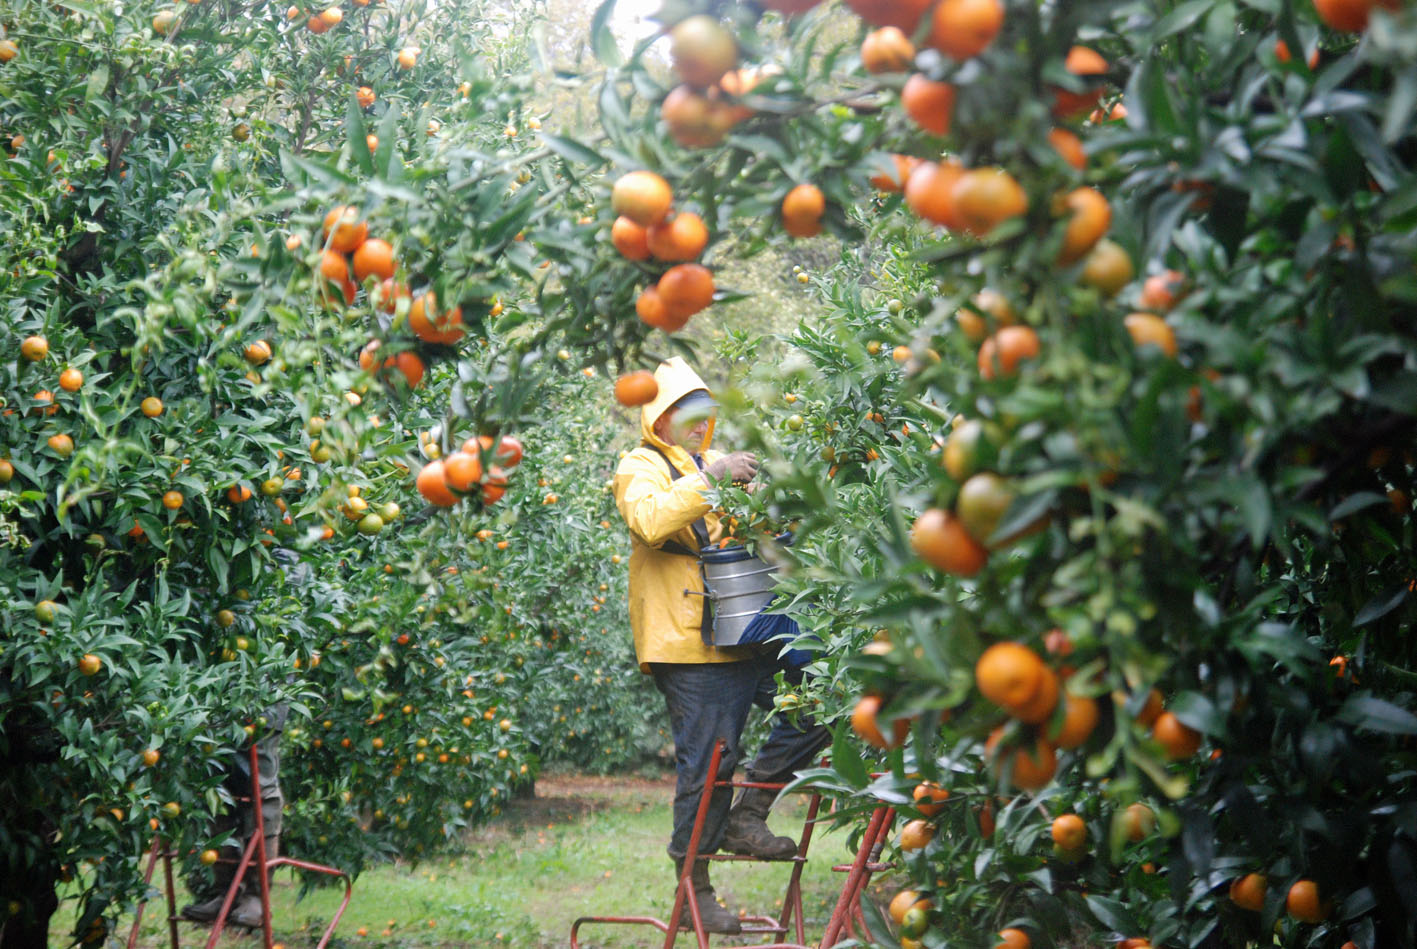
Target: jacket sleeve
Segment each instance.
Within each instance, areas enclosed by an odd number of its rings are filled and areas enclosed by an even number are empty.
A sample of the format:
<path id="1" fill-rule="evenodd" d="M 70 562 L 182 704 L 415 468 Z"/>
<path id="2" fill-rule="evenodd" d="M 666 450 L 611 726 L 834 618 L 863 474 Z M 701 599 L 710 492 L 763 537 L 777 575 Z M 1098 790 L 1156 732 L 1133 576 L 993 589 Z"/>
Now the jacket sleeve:
<path id="1" fill-rule="evenodd" d="M 658 547 L 677 533 L 708 513 L 712 508 L 702 495 L 707 485 L 697 474 L 680 476 L 666 487 L 667 472 L 651 465 L 646 459 L 630 456 L 621 463 L 614 480 L 617 507 L 633 535 L 649 546 Z"/>

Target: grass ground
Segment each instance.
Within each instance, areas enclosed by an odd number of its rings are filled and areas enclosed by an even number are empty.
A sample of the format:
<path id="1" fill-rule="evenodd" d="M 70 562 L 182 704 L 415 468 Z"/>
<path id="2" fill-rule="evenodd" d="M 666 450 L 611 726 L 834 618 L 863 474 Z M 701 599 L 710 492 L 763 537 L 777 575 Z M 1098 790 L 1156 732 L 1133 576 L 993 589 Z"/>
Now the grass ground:
<path id="1" fill-rule="evenodd" d="M 417 866 L 390 865 L 366 873 L 355 882 L 354 897 L 330 945 L 366 949 L 400 946 L 426 947 L 483 946 L 541 949 L 567 946 L 571 922 L 581 914 L 668 916 L 672 894 L 672 866 L 664 851 L 670 820 L 671 779 L 542 776 L 535 799 L 514 802 L 501 820 L 470 835 L 464 852 Z M 804 908 L 809 942 L 820 936 L 844 876 L 829 872 L 830 864 L 850 861 L 845 833 L 817 829 L 804 878 Z M 291 949 L 313 945 L 337 903 L 339 894 L 322 890 L 297 903 L 297 885 L 284 873 L 277 877 L 272 901 L 278 939 Z M 715 886 L 731 907 L 776 915 L 791 868 L 786 864 L 737 864 L 715 866 Z M 661 945 L 662 935 L 648 926 L 586 926 L 581 935 L 583 947 L 626 949 Z M 150 949 L 166 946 L 160 905 L 154 901 L 143 923 L 140 946 Z M 783 803 L 769 820 L 777 832 L 798 835 L 806 804 Z M 259 942 L 235 934 L 222 940 L 223 949 L 248 949 Z M 201 931 L 183 923 L 184 945 L 198 945 Z M 714 944 L 728 946 L 753 940 L 714 936 Z"/>

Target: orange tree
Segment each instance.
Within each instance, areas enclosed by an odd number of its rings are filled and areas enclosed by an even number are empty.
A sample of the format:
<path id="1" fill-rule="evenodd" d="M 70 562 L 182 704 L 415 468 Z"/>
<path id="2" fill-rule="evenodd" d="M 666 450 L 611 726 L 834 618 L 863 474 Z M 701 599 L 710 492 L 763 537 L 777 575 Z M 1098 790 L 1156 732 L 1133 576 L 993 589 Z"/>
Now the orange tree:
<path id="1" fill-rule="evenodd" d="M 305 855 L 358 867 L 375 854 L 426 852 L 471 820 L 483 819 L 564 740 L 580 743 L 625 647 L 604 632 L 623 619 L 602 479 L 586 449 L 610 440 L 549 351 L 543 245 L 562 257 L 576 227 L 547 213 L 580 200 L 556 169 L 580 147 L 551 137 L 532 144 L 539 118 L 526 111 L 531 71 L 520 41 L 497 40 L 495 17 L 476 4 L 438 8 L 459 30 L 433 29 L 421 4 L 352 3 L 315 10 L 235 3 L 92 9 L 26 4 L 6 9 L 0 58 L 5 308 L 0 427 L 1 580 L 7 603 L 0 640 L 3 944 L 43 942 L 61 882 L 80 895 L 73 936 L 94 942 L 141 892 L 136 858 L 159 833 L 187 854 L 218 845 L 206 827 L 223 802 L 224 766 L 287 705 L 289 841 Z M 571 478 L 560 492 L 580 520 L 558 548 L 584 565 L 580 595 L 554 589 L 555 565 L 502 545 L 520 518 L 555 534 L 540 479 Z M 473 442 L 487 485 L 451 514 L 429 509 L 414 485 L 423 463 L 483 432 L 491 448 Z M 504 431 L 535 422 L 528 399 L 535 390 L 567 414 L 519 468 L 502 451 Z M 522 615 L 496 575 L 471 578 L 480 557 L 542 579 Z M 656 740 L 621 713 L 611 749 L 633 759 Z M 569 683 L 531 682 L 540 667 Z"/>
<path id="2" fill-rule="evenodd" d="M 602 34 L 595 47 L 613 69 L 600 101 L 619 171 L 658 171 L 675 205 L 709 221 L 711 261 L 729 230 L 753 244 L 829 231 L 860 251 L 824 277 L 824 316 L 790 341 L 797 353 L 745 382 L 745 393 L 772 396 L 783 431 L 759 432 L 772 490 L 728 499 L 734 512 L 798 522 L 802 571 L 783 582 L 827 647 L 804 700 L 833 708 L 884 755 L 891 776 L 873 782 L 843 722 L 831 770 L 810 777 L 864 807 L 885 798 L 910 819 L 897 843 L 911 892 L 872 926 L 875 941 L 910 946 L 1052 945 L 1110 937 L 1128 945 L 1389 945 L 1415 938 L 1412 681 L 1414 413 L 1412 170 L 1412 11 L 1368 3 L 1033 3 L 1002 0 L 849 1 L 849 12 L 807 3 L 680 4 L 664 12 L 674 73 L 666 84 L 643 46 L 626 62 Z M 617 249 L 646 323 L 674 331 L 662 274 L 624 224 Z M 611 207 L 644 227 L 666 216 L 657 191 L 638 188 Z"/>

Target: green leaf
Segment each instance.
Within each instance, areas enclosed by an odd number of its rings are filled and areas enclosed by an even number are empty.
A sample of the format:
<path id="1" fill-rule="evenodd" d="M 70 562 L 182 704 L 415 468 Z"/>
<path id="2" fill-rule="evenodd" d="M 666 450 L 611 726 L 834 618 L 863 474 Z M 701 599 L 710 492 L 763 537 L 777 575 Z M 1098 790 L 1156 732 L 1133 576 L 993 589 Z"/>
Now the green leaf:
<path id="1" fill-rule="evenodd" d="M 1174 697 L 1170 703 L 1170 709 L 1180 721 L 1192 728 L 1212 736 L 1223 736 L 1225 732 L 1225 717 L 1209 698 L 1198 692 L 1181 692 Z"/>
<path id="2" fill-rule="evenodd" d="M 1329 521 L 1336 521 L 1370 507 L 1383 504 L 1389 504 L 1390 500 L 1386 495 L 1371 491 L 1363 491 L 1354 494 L 1345 499 L 1333 508 L 1328 515 Z"/>
<path id="3" fill-rule="evenodd" d="M 593 15 L 590 26 L 591 44 L 597 59 L 607 67 L 618 68 L 624 64 L 624 58 L 612 31 L 609 22 L 614 10 L 616 0 L 604 0 Z"/>
<path id="4" fill-rule="evenodd" d="M 346 117 L 347 137 L 350 153 L 353 157 L 357 166 L 368 176 L 374 173 L 374 163 L 367 146 L 367 132 L 363 117 L 363 111 L 357 100 L 357 92 L 351 92 L 348 100 Z"/>
<path id="5" fill-rule="evenodd" d="M 1140 932 L 1142 928 L 1129 909 L 1120 901 L 1090 894 L 1086 899 L 1088 909 L 1103 925 L 1117 933 L 1133 933 Z"/>
<path id="6" fill-rule="evenodd" d="M 1358 728 L 1389 734 L 1417 735 L 1417 715 L 1396 705 L 1365 692 L 1351 696 L 1339 710 L 1337 718 Z"/>
<path id="7" fill-rule="evenodd" d="M 608 162 L 606 158 L 590 148 L 565 137 L 543 131 L 541 137 L 547 146 L 554 152 L 571 163 L 584 165 L 594 169 Z"/>
<path id="8" fill-rule="evenodd" d="M 859 751 L 851 740 L 847 724 L 844 720 L 838 723 L 833 739 L 832 763 L 837 772 L 855 788 L 864 788 L 870 780 L 868 771 Z"/>

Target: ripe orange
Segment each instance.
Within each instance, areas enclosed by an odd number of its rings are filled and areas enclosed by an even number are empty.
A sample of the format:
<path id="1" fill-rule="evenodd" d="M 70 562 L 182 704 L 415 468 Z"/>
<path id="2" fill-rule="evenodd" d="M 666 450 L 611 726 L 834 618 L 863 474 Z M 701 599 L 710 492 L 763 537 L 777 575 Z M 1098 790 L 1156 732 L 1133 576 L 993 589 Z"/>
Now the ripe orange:
<path id="1" fill-rule="evenodd" d="M 1058 254 L 1057 262 L 1062 266 L 1067 266 L 1081 259 L 1105 234 L 1110 226 L 1112 213 L 1106 198 L 1094 188 L 1082 187 L 1070 192 L 1062 202 L 1070 214 L 1064 229 L 1063 241 Z"/>
<path id="2" fill-rule="evenodd" d="M 416 488 L 421 495 L 432 504 L 443 507 L 451 507 L 457 503 L 458 498 L 450 489 L 447 483 L 443 463 L 440 459 L 429 462 L 419 473 L 416 479 Z"/>
<path id="3" fill-rule="evenodd" d="M 1024 214 L 1028 208 L 1028 199 L 1021 186 L 1009 173 L 999 168 L 991 167 L 971 170 L 962 175 L 951 190 L 951 200 L 963 230 L 977 237 L 987 236 L 996 226 L 1010 218 Z"/>
<path id="4" fill-rule="evenodd" d="M 737 45 L 733 34 L 714 18 L 701 14 L 688 17 L 675 25 L 670 31 L 670 55 L 674 68 L 684 82 L 699 88 L 706 88 L 715 84 L 729 71 L 737 65 L 738 57 Z"/>
<path id="5" fill-rule="evenodd" d="M 619 178 L 612 188 L 611 203 L 613 211 L 644 227 L 658 223 L 667 215 L 672 201 L 672 191 L 666 180 L 653 172 L 641 170 L 627 173 Z"/>
<path id="6" fill-rule="evenodd" d="M 993 380 L 996 376 L 1009 377 L 1017 373 L 1021 361 L 1038 357 L 1040 350 L 1040 343 L 1035 330 L 1026 326 L 1005 326 L 983 342 L 980 348 L 977 361 L 980 374 L 985 380 Z"/>
<path id="7" fill-rule="evenodd" d="M 49 347 L 46 337 L 33 335 L 24 339 L 21 344 L 21 353 L 24 358 L 31 361 L 40 361 L 47 357 Z"/>
<path id="8" fill-rule="evenodd" d="M 846 0 L 846 5 L 870 25 L 879 27 L 888 26 L 895 26 L 909 35 L 913 34 L 922 17 L 932 4 L 932 0 Z"/>
<path id="9" fill-rule="evenodd" d="M 162 414 L 164 410 L 163 402 L 158 398 L 154 396 L 150 396 L 143 399 L 140 404 L 140 409 L 143 415 L 150 418 L 154 418 Z"/>
<path id="10" fill-rule="evenodd" d="M 904 195 L 905 202 L 917 216 L 953 231 L 962 228 L 962 221 L 957 213 L 953 197 L 954 186 L 965 174 L 964 168 L 956 162 L 939 163 L 923 161 L 911 173 L 905 184 Z"/>
<path id="11" fill-rule="evenodd" d="M 1292 59 L 1292 55 L 1287 43 L 1282 39 L 1278 39 L 1274 47 L 1274 53 L 1278 62 L 1288 64 Z M 1320 60 L 1320 53 L 1315 47 L 1307 59 L 1308 68 L 1312 70 L 1317 68 Z"/>
<path id="12" fill-rule="evenodd" d="M 976 815 L 978 819 L 981 835 L 985 837 L 989 837 L 993 834 L 996 824 L 992 802 L 986 801 L 983 806 L 976 810 Z"/>
<path id="13" fill-rule="evenodd" d="M 935 5 L 931 30 L 925 43 L 958 61 L 969 59 L 982 53 L 993 41 L 1003 25 L 1004 9 L 1001 0 L 941 0 Z"/>
<path id="14" fill-rule="evenodd" d="M 993 767 L 995 775 L 1002 775 L 1006 767 L 1011 768 L 1011 784 L 1026 790 L 1037 790 L 1045 786 L 1052 778 L 1056 771 L 1057 762 L 1054 747 L 1046 740 L 1038 739 L 1031 744 L 1018 747 L 1012 755 L 995 755 L 996 750 L 1003 733 L 1003 726 L 993 731 L 985 745 L 985 759 L 993 759 Z"/>
<path id="15" fill-rule="evenodd" d="M 641 292 L 636 301 L 636 312 L 640 319 L 648 325 L 669 332 L 674 332 L 683 327 L 687 321 L 687 317 L 671 317 L 656 287 L 651 285 Z"/>
<path id="16" fill-rule="evenodd" d="M 62 457 L 68 457 L 74 450 L 74 443 L 71 437 L 65 433 L 58 433 L 49 437 L 46 442 L 49 448 Z"/>
<path id="17" fill-rule="evenodd" d="M 81 674 L 92 677 L 102 670 L 102 659 L 96 655 L 89 653 L 85 653 L 78 662 L 78 668 Z"/>
<path id="18" fill-rule="evenodd" d="M 1240 908 L 1260 913 L 1263 909 L 1267 890 L 1267 877 L 1257 873 L 1249 873 L 1232 881 L 1229 890 L 1229 894 L 1231 901 Z"/>
<path id="19" fill-rule="evenodd" d="M 73 367 L 68 367 L 59 375 L 59 387 L 64 390 L 70 392 L 76 392 L 82 387 L 83 381 L 83 375 L 81 371 Z"/>
<path id="20" fill-rule="evenodd" d="M 653 256 L 663 261 L 688 261 L 696 259 L 706 247 L 709 239 L 709 232 L 701 217 L 693 212 L 679 212 L 648 228 L 644 233 L 646 246 Z"/>
<path id="21" fill-rule="evenodd" d="M 403 47 L 397 55 L 396 61 L 399 68 L 406 71 L 415 68 L 419 54 L 419 49 L 416 47 Z"/>
<path id="22" fill-rule="evenodd" d="M 1164 747 L 1167 757 L 1171 760 L 1180 760 L 1194 756 L 1199 749 L 1201 742 L 1201 734 L 1182 723 L 1172 712 L 1163 712 L 1152 725 L 1153 737 Z"/>
<path id="23" fill-rule="evenodd" d="M 712 303 L 715 288 L 711 272 L 706 268 L 696 263 L 683 263 L 672 267 L 662 275 L 656 286 L 658 294 L 664 305 L 666 312 L 671 318 L 682 319 L 697 313 Z"/>
<path id="24" fill-rule="evenodd" d="M 914 169 L 921 164 L 921 159 L 909 155 L 894 154 L 889 156 L 889 164 L 869 178 L 869 183 L 881 191 L 894 193 L 901 192 Z"/>
<path id="25" fill-rule="evenodd" d="M 386 359 L 383 364 L 384 369 L 394 368 L 401 372 L 409 388 L 416 389 L 420 384 L 425 372 L 425 367 L 421 358 L 413 352 L 404 351 Z"/>
<path id="26" fill-rule="evenodd" d="M 914 789 L 912 796 L 917 811 L 926 816 L 934 816 L 944 809 L 944 803 L 951 796 L 949 791 L 932 782 L 923 782 Z"/>
<path id="27" fill-rule="evenodd" d="M 184 501 L 184 497 L 180 491 L 174 490 L 169 490 L 163 494 L 161 500 L 164 507 L 169 510 L 176 510 L 180 508 Z"/>
<path id="28" fill-rule="evenodd" d="M 378 309 L 387 313 L 395 313 L 399 299 L 411 299 L 411 293 L 407 285 L 395 282 L 391 279 L 382 280 L 376 292 Z"/>
<path id="29" fill-rule="evenodd" d="M 343 18 L 343 12 L 335 5 L 324 10 L 318 15 L 320 20 L 328 27 L 332 27 L 340 23 Z"/>
<path id="30" fill-rule="evenodd" d="M 354 278 L 361 285 L 368 276 L 376 276 L 381 280 L 389 279 L 393 277 L 396 266 L 391 245 L 382 239 L 372 238 L 364 241 L 355 251 L 352 258 Z"/>
<path id="31" fill-rule="evenodd" d="M 955 87 L 948 83 L 932 80 L 917 72 L 907 80 L 900 94 L 902 107 L 908 116 L 923 129 L 937 135 L 943 136 L 948 134 L 951 124 L 956 95 Z"/>
<path id="32" fill-rule="evenodd" d="M 899 846 L 901 850 L 909 852 L 921 850 L 934 838 L 936 831 L 933 825 L 922 819 L 917 819 L 907 822 L 902 828 Z"/>
<path id="33" fill-rule="evenodd" d="M 1086 166 L 1086 155 L 1081 141 L 1075 133 L 1063 128 L 1054 128 L 1048 133 L 1047 141 L 1068 164 L 1078 170 L 1084 170 Z"/>
<path id="34" fill-rule="evenodd" d="M 448 455 L 443 461 L 443 474 L 446 485 L 456 493 L 467 494 L 477 489 L 482 476 L 482 466 L 480 454 L 463 451 L 457 451 Z"/>
<path id="35" fill-rule="evenodd" d="M 1045 668 L 1043 678 L 1038 690 L 1030 701 L 1013 711 L 1013 716 L 1024 723 L 1036 725 L 1041 724 L 1051 717 L 1057 704 L 1060 692 L 1060 686 L 1057 674 L 1050 668 Z"/>
<path id="36" fill-rule="evenodd" d="M 152 767 L 156 765 L 160 759 L 160 752 L 158 749 L 150 748 L 143 751 L 141 757 L 142 763 L 147 767 Z"/>
<path id="37" fill-rule="evenodd" d="M 983 568 L 988 558 L 988 551 L 972 537 L 953 514 L 938 508 L 931 508 L 922 513 L 915 522 L 911 531 L 911 545 L 915 553 L 937 570 L 966 577 L 973 577 Z"/>
<path id="38" fill-rule="evenodd" d="M 687 148 L 704 148 L 714 146 L 721 142 L 735 122 L 744 116 L 740 110 L 717 98 L 711 98 L 686 84 L 674 87 L 661 103 L 661 116 L 665 122 L 671 137 L 680 145 Z"/>
<path id="39" fill-rule="evenodd" d="M 1097 103 L 1104 91 L 1100 85 L 1076 92 L 1059 88 L 1054 89 L 1054 114 L 1061 118 L 1072 118 L 1088 111 Z M 1087 77 L 1105 74 L 1109 67 L 1107 61 L 1092 49 L 1082 46 L 1072 46 L 1066 56 L 1064 66 L 1067 71 L 1079 77 Z"/>
<path id="40" fill-rule="evenodd" d="M 647 259 L 651 254 L 648 242 L 647 229 L 622 214 L 613 223 L 611 233 L 612 244 L 621 255 L 628 259 L 637 261 Z"/>
<path id="41" fill-rule="evenodd" d="M 1006 928 L 998 932 L 1001 940 L 994 949 L 1030 949 L 1031 941 L 1027 934 L 1018 928 Z"/>
<path id="42" fill-rule="evenodd" d="M 1001 325 L 1013 325 L 1016 321 L 1016 313 L 1007 299 L 999 292 L 989 288 L 983 288 L 971 298 L 972 308 L 962 307 L 956 312 L 955 319 L 967 338 L 977 342 L 984 340 L 988 334 L 988 327 L 980 312 L 992 317 Z M 968 475 L 952 475 L 959 481 Z"/>
<path id="43" fill-rule="evenodd" d="M 1132 842 L 1139 842 L 1154 831 L 1156 822 L 1155 814 L 1147 805 L 1139 803 L 1133 803 L 1126 808 L 1123 815 L 1123 825 L 1125 837 Z"/>
<path id="44" fill-rule="evenodd" d="M 379 144 L 379 140 L 376 134 L 370 133 L 366 135 L 366 147 L 371 154 L 377 152 Z"/>
<path id="45" fill-rule="evenodd" d="M 896 26 L 887 26 L 870 32 L 863 41 L 860 52 L 863 68 L 870 73 L 900 72 L 909 68 L 913 63 L 916 52 L 914 45 L 906 34 Z"/>
<path id="46" fill-rule="evenodd" d="M 54 398 L 53 393 L 48 390 L 40 390 L 35 392 L 32 398 L 34 402 L 39 403 L 39 407 L 30 410 L 27 414 L 32 415 L 54 415 L 58 410 L 58 406 L 54 405 Z"/>
<path id="47" fill-rule="evenodd" d="M 809 237 L 818 235 L 821 230 L 820 220 L 825 210 L 825 199 L 820 189 L 815 185 L 807 183 L 797 185 L 788 192 L 781 204 L 781 210 L 784 228 L 792 237 Z"/>
<path id="48" fill-rule="evenodd" d="M 0 63 L 8 62 L 14 59 L 18 54 L 19 50 L 17 45 L 14 41 L 7 38 L 0 41 Z"/>
<path id="49" fill-rule="evenodd" d="M 1346 32 L 1362 32 L 1366 30 L 1372 10 L 1377 6 L 1389 11 L 1397 11 L 1400 6 L 1398 0 L 1314 0 L 1314 6 L 1321 20 L 1333 29 Z"/>
<path id="50" fill-rule="evenodd" d="M 1065 692 L 1063 697 L 1065 705 L 1064 719 L 1056 734 L 1048 735 L 1061 749 L 1070 750 L 1077 748 L 1084 744 L 1096 727 L 1100 713 L 1095 699 L 1076 696 Z"/>
<path id="51" fill-rule="evenodd" d="M 1184 277 L 1179 271 L 1167 270 L 1147 277 L 1143 284 L 1142 290 L 1138 298 L 1138 304 L 1143 310 L 1164 313 L 1172 309 L 1185 294 Z"/>
<path id="52" fill-rule="evenodd" d="M 229 502 L 235 504 L 243 503 L 252 497 L 252 493 L 249 487 L 243 484 L 233 484 L 227 489 L 226 496 Z"/>
<path id="53" fill-rule="evenodd" d="M 909 719 L 896 719 L 891 722 L 891 738 L 887 739 L 881 729 L 878 717 L 883 702 L 880 696 L 866 695 L 859 699 L 851 714 L 851 727 L 856 734 L 870 745 L 879 749 L 886 750 L 902 746 L 909 734 L 910 723 Z"/>
<path id="54" fill-rule="evenodd" d="M 1081 283 L 1096 289 L 1105 297 L 1113 296 L 1132 280 L 1134 273 L 1131 258 L 1121 246 L 1110 240 L 1104 238 L 1097 243 L 1087 255 L 1080 276 Z"/>
<path id="55" fill-rule="evenodd" d="M 615 384 L 614 391 L 616 400 L 621 404 L 627 406 L 639 406 L 653 401 L 658 396 L 658 385 L 652 372 L 645 370 L 640 370 L 620 375 Z"/>
<path id="56" fill-rule="evenodd" d="M 368 228 L 366 223 L 358 220 L 357 209 L 351 206 L 339 206 L 330 210 L 324 218 L 323 232 L 330 249 L 342 254 L 352 253 L 366 239 Z"/>
<path id="57" fill-rule="evenodd" d="M 496 502 L 504 495 L 509 482 L 502 468 L 493 465 L 488 471 L 488 476 L 482 487 L 481 501 L 485 506 Z"/>
<path id="58" fill-rule="evenodd" d="M 431 290 L 413 299 L 408 312 L 408 325 L 420 339 L 428 342 L 446 344 L 455 344 L 466 334 L 461 318 L 461 310 L 459 306 L 454 306 L 439 313 L 437 307 L 437 297 Z"/>
<path id="59" fill-rule="evenodd" d="M 376 102 L 376 95 L 370 86 L 360 86 L 356 92 L 356 98 L 358 105 L 364 108 L 369 108 Z"/>
<path id="60" fill-rule="evenodd" d="M 1063 814 L 1053 820 L 1051 827 L 1051 836 L 1055 843 L 1064 850 L 1079 850 L 1085 845 L 1087 837 L 1087 828 L 1082 818 L 1076 814 Z"/>
<path id="61" fill-rule="evenodd" d="M 1178 348 L 1174 332 L 1161 317 L 1148 313 L 1136 312 L 1124 317 L 1124 326 L 1138 348 L 1150 345 L 1158 347 L 1166 356 L 1175 358 Z"/>
<path id="62" fill-rule="evenodd" d="M 890 902 L 888 912 L 898 925 L 903 921 L 906 913 L 913 907 L 923 904 L 927 909 L 933 907 L 932 902 L 926 897 L 914 890 L 908 889 L 903 889 L 894 896 Z"/>
<path id="63" fill-rule="evenodd" d="M 1009 711 L 1026 706 L 1042 689 L 1047 668 L 1034 651 L 1025 645 L 1013 642 L 1001 642 L 986 649 L 977 661 L 975 670 L 976 684 L 985 698 Z"/>
<path id="64" fill-rule="evenodd" d="M 258 340 L 245 346 L 244 357 L 247 362 L 253 365 L 258 365 L 262 364 L 271 358 L 272 352 L 270 344 L 264 340 Z"/>
<path id="65" fill-rule="evenodd" d="M 1311 880 L 1302 879 L 1295 882 L 1287 893 L 1286 906 L 1288 914 L 1303 922 L 1314 924 L 1321 922 L 1327 915 L 1326 907 L 1320 903 L 1320 895 L 1317 883 Z"/>

